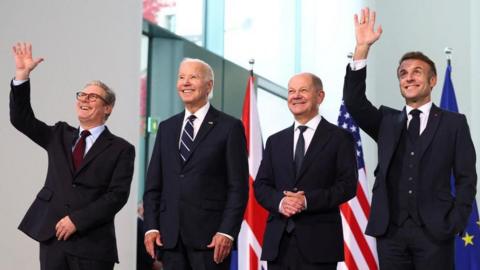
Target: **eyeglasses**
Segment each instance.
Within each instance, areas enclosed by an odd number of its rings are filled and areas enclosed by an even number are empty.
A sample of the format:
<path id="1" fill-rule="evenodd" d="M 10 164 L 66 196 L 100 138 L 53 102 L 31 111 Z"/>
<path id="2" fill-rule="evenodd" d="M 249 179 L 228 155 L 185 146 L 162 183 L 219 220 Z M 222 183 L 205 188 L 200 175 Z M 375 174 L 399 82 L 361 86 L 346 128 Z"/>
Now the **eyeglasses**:
<path id="1" fill-rule="evenodd" d="M 84 92 L 80 91 L 81 92 L 77 92 L 76 95 L 77 100 L 82 100 L 86 98 L 89 102 L 94 102 L 98 99 L 100 99 L 106 103 L 104 104 L 108 104 L 108 102 L 101 96 L 97 94 L 93 93 L 88 93 L 88 94 Z"/>

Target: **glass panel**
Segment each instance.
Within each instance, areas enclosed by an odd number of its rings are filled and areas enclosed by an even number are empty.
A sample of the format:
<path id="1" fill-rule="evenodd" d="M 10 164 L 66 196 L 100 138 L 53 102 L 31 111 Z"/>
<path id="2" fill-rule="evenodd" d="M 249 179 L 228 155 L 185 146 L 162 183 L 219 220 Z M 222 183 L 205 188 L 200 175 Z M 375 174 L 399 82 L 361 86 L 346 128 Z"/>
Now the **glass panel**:
<path id="1" fill-rule="evenodd" d="M 262 136 L 265 145 L 267 138 L 271 135 L 292 125 L 294 121 L 294 119 L 291 113 L 288 108 L 286 99 L 270 93 L 266 90 L 261 88 L 257 88 L 258 90 L 257 94 L 259 118 L 262 132 Z"/>
<path id="2" fill-rule="evenodd" d="M 179 1 L 171 0 L 143 0 L 143 17 L 151 23 L 156 24 L 193 42 L 200 46 L 203 46 L 204 36 L 204 0 L 183 0 Z"/>
<path id="3" fill-rule="evenodd" d="M 295 17 L 296 1 L 288 0 L 264 0 L 260 1 L 250 0 L 239 1 L 233 0 L 225 0 L 225 12 L 224 23 L 225 27 L 224 40 L 224 57 L 249 70 L 249 59 L 255 58 L 255 73 L 260 75 L 280 85 L 287 85 L 288 79 L 295 71 L 295 33 L 296 21 Z"/>

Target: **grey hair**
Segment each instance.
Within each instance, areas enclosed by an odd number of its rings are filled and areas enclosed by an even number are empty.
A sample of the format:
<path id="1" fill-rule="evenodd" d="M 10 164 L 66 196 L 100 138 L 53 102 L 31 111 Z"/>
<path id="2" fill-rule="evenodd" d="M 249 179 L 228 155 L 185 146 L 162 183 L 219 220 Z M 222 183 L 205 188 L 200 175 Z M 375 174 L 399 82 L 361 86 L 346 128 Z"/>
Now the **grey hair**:
<path id="1" fill-rule="evenodd" d="M 116 99 L 116 96 L 114 91 L 107 85 L 103 82 L 99 80 L 92 80 L 85 85 L 84 88 L 86 88 L 89 86 L 97 86 L 101 88 L 105 92 L 105 96 L 104 98 L 106 102 L 107 105 L 112 105 L 110 106 L 114 107 Z M 106 113 L 105 120 L 107 120 L 110 115 L 111 114 L 107 114 Z"/>

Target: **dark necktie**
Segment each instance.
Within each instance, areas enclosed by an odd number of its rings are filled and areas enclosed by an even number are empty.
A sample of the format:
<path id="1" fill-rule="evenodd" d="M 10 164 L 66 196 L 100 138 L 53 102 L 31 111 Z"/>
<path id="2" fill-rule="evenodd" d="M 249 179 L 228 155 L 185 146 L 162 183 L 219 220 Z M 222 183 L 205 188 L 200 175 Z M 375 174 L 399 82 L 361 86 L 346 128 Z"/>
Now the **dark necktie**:
<path id="1" fill-rule="evenodd" d="M 416 141 L 420 135 L 420 119 L 419 114 L 420 116 L 421 111 L 417 109 L 413 109 L 415 110 L 410 111 L 411 116 L 412 114 L 412 119 L 411 119 L 408 127 L 408 131 L 409 135 L 412 140 L 412 141 Z"/>
<path id="2" fill-rule="evenodd" d="M 75 146 L 73 151 L 72 154 L 74 169 L 77 170 L 80 166 L 83 160 L 85 152 L 86 141 L 86 137 L 87 137 L 92 134 L 88 131 L 88 130 L 84 130 L 81 132 L 81 136 L 79 140 Z"/>
<path id="3" fill-rule="evenodd" d="M 305 150 L 305 142 L 303 134 L 304 132 L 307 128 L 307 126 L 298 126 L 298 128 L 300 132 L 297 142 L 295 152 L 294 158 L 295 162 L 296 174 L 297 176 L 299 172 L 304 158 Z"/>
<path id="4" fill-rule="evenodd" d="M 180 145 L 180 150 L 179 148 L 181 159 L 185 162 L 188 158 L 191 152 L 192 146 L 193 146 L 194 136 L 194 128 L 193 124 L 196 118 L 196 115 L 192 115 L 187 118 L 187 121 L 184 128 L 184 129 L 182 133 Z"/>

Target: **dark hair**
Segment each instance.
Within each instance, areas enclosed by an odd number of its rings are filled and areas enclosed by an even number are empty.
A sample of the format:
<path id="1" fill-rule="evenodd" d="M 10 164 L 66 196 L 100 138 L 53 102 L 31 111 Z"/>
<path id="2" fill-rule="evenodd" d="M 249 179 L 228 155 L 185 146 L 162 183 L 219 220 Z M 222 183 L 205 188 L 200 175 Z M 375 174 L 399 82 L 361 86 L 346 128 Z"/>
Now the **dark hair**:
<path id="1" fill-rule="evenodd" d="M 435 76 L 437 75 L 436 68 L 434 62 L 427 56 L 421 52 L 419 51 L 412 51 L 404 54 L 401 58 L 399 62 L 399 65 L 397 69 L 397 75 L 402 62 L 408 60 L 413 59 L 422 61 L 428 64 L 430 68 L 430 77 Z"/>

